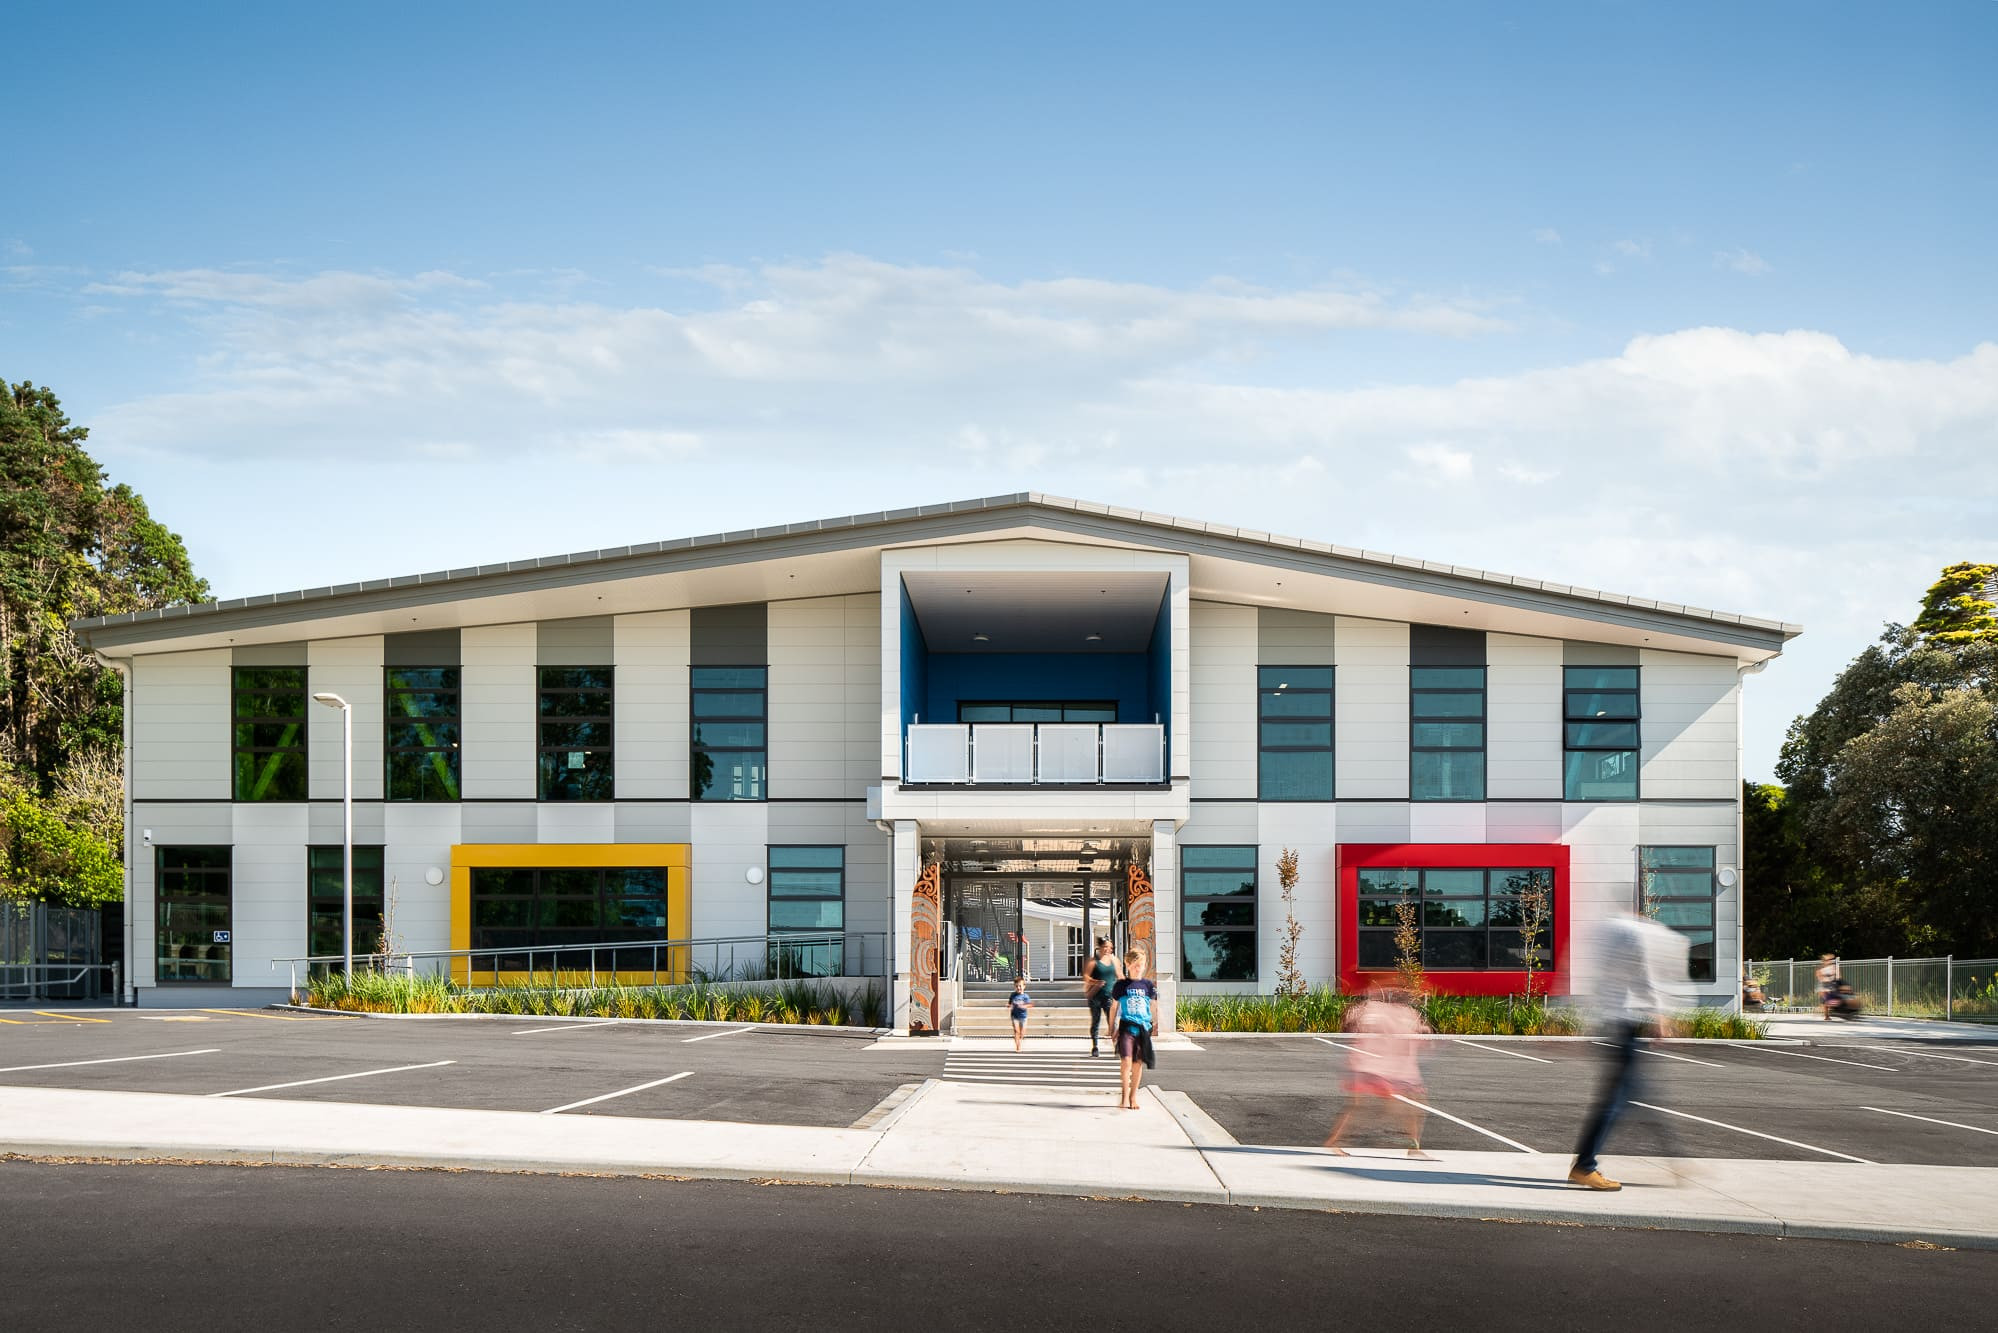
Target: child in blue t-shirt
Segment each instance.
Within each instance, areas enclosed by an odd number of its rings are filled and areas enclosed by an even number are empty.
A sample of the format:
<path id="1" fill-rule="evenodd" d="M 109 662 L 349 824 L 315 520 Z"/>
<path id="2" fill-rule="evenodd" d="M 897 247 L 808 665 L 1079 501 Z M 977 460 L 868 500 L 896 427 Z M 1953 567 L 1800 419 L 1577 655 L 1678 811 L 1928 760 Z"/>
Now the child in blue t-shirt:
<path id="1" fill-rule="evenodd" d="M 1016 1052 L 1022 1049 L 1027 1012 L 1033 1003 L 1027 991 L 1022 977 L 1016 976 L 1013 985 L 1013 989 L 1009 998 L 1009 1009 Z"/>
<path id="2" fill-rule="evenodd" d="M 1135 1099 L 1144 1069 L 1155 1065 L 1152 1038 L 1156 1028 L 1155 1006 L 1158 994 L 1155 984 L 1144 976 L 1146 960 L 1142 951 L 1133 949 L 1124 954 L 1125 978 L 1112 985 L 1111 995 L 1118 1007 L 1116 1049 L 1119 1054 L 1123 1109 L 1138 1110 Z"/>

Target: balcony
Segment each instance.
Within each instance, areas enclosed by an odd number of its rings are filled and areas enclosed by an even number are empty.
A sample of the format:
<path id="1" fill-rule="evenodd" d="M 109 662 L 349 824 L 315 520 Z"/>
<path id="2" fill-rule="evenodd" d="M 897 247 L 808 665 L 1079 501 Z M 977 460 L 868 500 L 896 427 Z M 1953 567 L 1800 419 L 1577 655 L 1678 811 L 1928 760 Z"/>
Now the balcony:
<path id="1" fill-rule="evenodd" d="M 1165 785 L 1165 727 L 1159 724 L 1015 723 L 910 724 L 906 729 L 903 781 L 910 784 L 1016 786 Z"/>

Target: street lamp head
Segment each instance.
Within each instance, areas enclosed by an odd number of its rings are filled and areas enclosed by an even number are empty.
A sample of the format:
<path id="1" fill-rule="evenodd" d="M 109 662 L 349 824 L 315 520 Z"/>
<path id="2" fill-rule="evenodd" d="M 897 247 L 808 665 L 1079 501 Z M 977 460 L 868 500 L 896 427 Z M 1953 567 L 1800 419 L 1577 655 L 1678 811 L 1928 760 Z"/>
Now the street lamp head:
<path id="1" fill-rule="evenodd" d="M 318 692 L 312 696 L 314 700 L 328 706 L 344 709 L 348 707 L 347 701 L 338 694 L 329 692 Z"/>

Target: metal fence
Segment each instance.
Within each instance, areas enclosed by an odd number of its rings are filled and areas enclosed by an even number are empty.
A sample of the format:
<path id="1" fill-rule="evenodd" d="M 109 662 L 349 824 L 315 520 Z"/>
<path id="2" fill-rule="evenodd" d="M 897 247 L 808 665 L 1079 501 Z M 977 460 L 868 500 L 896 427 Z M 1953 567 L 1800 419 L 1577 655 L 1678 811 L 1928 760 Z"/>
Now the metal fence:
<path id="1" fill-rule="evenodd" d="M 39 903 L 0 902 L 0 1002 L 39 1003 L 109 999 L 118 1003 L 120 985 L 116 965 L 104 963 L 101 914 L 91 909 L 53 907 Z"/>
<path id="2" fill-rule="evenodd" d="M 1998 1022 L 1998 959 L 1960 959 L 1951 956 L 1934 958 L 1839 959 L 1840 974 L 1867 1012 L 1900 1017 Z M 1765 1007 L 1815 1009 L 1819 1004 L 1820 984 L 1816 976 L 1823 960 L 1809 959 L 1751 961 L 1746 964 L 1747 975 L 1761 982 L 1770 1003 Z"/>

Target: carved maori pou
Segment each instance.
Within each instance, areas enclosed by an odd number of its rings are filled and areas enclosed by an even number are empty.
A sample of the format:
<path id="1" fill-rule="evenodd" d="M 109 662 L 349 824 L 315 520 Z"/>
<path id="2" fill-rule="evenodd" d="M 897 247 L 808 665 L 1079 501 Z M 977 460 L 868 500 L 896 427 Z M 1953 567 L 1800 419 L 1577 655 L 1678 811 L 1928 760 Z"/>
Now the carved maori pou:
<path id="1" fill-rule="evenodd" d="M 914 887 L 912 910 L 910 1027 L 912 1032 L 936 1031 L 939 1020 L 939 941 L 941 930 L 940 864 L 932 862 L 924 866 Z"/>

